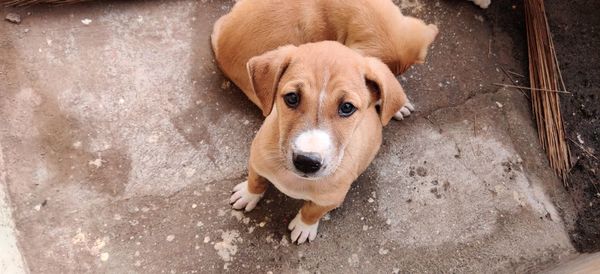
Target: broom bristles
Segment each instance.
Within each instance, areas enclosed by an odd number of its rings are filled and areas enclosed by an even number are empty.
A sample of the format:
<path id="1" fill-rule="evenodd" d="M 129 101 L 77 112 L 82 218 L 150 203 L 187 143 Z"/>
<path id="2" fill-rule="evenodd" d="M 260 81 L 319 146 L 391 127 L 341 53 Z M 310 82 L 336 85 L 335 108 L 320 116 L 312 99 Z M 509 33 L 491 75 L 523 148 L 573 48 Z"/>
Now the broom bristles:
<path id="1" fill-rule="evenodd" d="M 560 70 L 544 6 L 543 0 L 526 0 L 524 4 L 529 58 L 529 68 L 532 108 L 536 121 L 539 139 L 548 157 L 550 165 L 561 179 L 566 186 L 566 178 L 571 166 L 569 149 L 565 137 L 565 132 L 561 115 L 559 93 L 555 92 L 547 92 L 547 90 L 555 90 L 566 91 Z"/>

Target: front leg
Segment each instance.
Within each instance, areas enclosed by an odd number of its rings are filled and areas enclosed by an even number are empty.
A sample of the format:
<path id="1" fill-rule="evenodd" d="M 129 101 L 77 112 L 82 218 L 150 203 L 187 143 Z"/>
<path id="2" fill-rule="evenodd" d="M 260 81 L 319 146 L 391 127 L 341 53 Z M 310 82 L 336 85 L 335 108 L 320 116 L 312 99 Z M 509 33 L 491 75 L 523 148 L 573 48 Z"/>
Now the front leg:
<path id="1" fill-rule="evenodd" d="M 291 241 L 300 244 L 304 243 L 306 240 L 311 241 L 316 238 L 319 221 L 326 213 L 337 207 L 337 205 L 329 206 L 324 206 L 318 205 L 310 201 L 306 201 L 305 203 L 294 219 L 290 223 L 288 227 L 289 230 L 292 230 L 291 235 Z"/>
<path id="2" fill-rule="evenodd" d="M 256 173 L 250 165 L 247 180 L 239 184 L 234 187 L 232 196 L 230 198 L 230 204 L 232 204 L 234 209 L 240 209 L 244 208 L 248 212 L 255 208 L 257 204 L 263 196 L 265 192 L 268 185 L 268 181 L 264 178 Z"/>

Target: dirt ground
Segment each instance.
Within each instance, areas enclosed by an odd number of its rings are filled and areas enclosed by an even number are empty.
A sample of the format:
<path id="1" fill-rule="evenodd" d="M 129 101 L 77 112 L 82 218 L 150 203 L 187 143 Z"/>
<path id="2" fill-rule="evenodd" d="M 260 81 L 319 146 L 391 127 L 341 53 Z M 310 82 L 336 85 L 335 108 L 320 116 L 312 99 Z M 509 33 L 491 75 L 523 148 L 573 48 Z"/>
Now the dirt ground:
<path id="1" fill-rule="evenodd" d="M 404 12 L 437 24 L 441 31 L 424 65 L 413 68 L 399 78 L 418 111 L 411 118 L 386 126 L 381 151 L 369 169 L 355 182 L 344 204 L 322 222 L 316 242 L 299 246 L 290 244 L 287 226 L 300 204 L 271 188 L 255 210 L 248 214 L 232 210 L 227 203 L 231 188 L 245 178 L 249 144 L 263 120 L 258 110 L 217 70 L 208 41 L 213 22 L 232 7 L 235 1 L 156 1 L 94 1 L 73 6 L 0 9 L 1 13 L 16 12 L 22 16 L 21 24 L 0 22 L 0 183 L 6 189 L 20 254 L 31 273 L 216 273 L 225 272 L 248 273 L 445 273 L 472 272 L 517 273 L 537 272 L 593 247 L 595 198 L 592 188 L 598 164 L 573 147 L 573 153 L 581 158 L 573 172 L 573 187 L 567 191 L 552 172 L 539 145 L 527 97 L 516 90 L 500 88 L 493 83 L 511 83 L 503 70 L 526 75 L 527 69 L 521 0 L 495 0 L 488 10 L 482 10 L 467 1 L 395 0 Z M 578 132 L 586 147 L 598 150 L 597 87 L 594 59 L 576 54 L 597 44 L 597 35 L 576 45 L 584 49 L 569 48 L 570 31 L 556 37 L 561 61 L 571 56 L 586 60 L 587 69 L 577 61 L 563 64 L 567 86 L 577 89 L 572 100 L 586 107 L 570 109 L 565 98 L 566 112 L 585 119 L 566 118 L 570 136 Z M 572 28 L 570 21 L 594 16 L 591 11 L 579 17 L 576 11 L 552 25 Z M 598 24 L 577 23 L 596 33 Z M 583 11 L 593 2 L 578 1 Z M 586 192 L 590 200 L 573 198 Z"/>
<path id="2" fill-rule="evenodd" d="M 553 32 L 558 56 L 567 90 L 572 93 L 561 97 L 562 110 L 565 118 L 566 129 L 574 164 L 569 176 L 568 182 L 570 186 L 568 190 L 574 200 L 578 211 L 575 227 L 570 233 L 571 238 L 576 248 L 581 251 L 590 252 L 600 251 L 600 158 L 600 103 L 600 33 L 600 2 L 592 0 L 579 0 L 575 1 L 547 1 L 548 19 Z"/>

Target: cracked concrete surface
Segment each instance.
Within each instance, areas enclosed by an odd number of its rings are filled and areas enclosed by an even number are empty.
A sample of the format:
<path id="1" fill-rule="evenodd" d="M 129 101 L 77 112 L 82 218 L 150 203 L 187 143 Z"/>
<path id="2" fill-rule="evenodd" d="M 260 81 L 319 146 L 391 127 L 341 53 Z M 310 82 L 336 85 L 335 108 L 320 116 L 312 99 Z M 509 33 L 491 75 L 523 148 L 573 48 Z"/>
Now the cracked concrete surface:
<path id="1" fill-rule="evenodd" d="M 536 136 L 526 97 L 517 91 L 496 88 L 493 83 L 509 82 L 501 69 L 524 72 L 524 56 L 518 34 L 504 33 L 502 26 L 518 15 L 519 1 L 495 1 L 486 13 L 466 1 L 396 1 L 406 12 L 438 24 L 441 31 L 425 65 L 414 68 L 399 78 L 419 111 L 414 116 L 386 127 L 382 149 L 370 168 L 356 181 L 343 206 L 328 215 L 315 242 L 303 246 L 290 245 L 287 226 L 300 204 L 271 188 L 256 209 L 248 214 L 231 210 L 227 202 L 231 188 L 245 177 L 250 141 L 263 120 L 259 112 L 216 68 L 208 42 L 213 22 L 232 7 L 233 1 L 181 1 L 90 2 L 83 5 L 19 9 L 24 21 L 19 25 L 0 23 L 0 143 L 6 171 L 6 188 L 10 197 L 19 247 L 32 273 L 93 272 L 141 273 L 248 272 L 425 272 L 535 272 L 575 252 L 565 231 L 572 220 L 572 205 L 548 166 Z"/>

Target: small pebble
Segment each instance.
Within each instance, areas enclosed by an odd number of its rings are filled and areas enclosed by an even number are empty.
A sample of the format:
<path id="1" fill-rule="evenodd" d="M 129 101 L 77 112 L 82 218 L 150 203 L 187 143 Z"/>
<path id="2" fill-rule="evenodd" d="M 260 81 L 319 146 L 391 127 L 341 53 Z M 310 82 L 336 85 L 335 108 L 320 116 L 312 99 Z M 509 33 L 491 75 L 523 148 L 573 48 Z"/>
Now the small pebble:
<path id="1" fill-rule="evenodd" d="M 80 21 L 85 25 L 89 25 L 92 21 L 91 19 L 86 18 Z"/>
<path id="2" fill-rule="evenodd" d="M 174 240 L 175 236 L 173 235 L 168 235 L 166 238 L 167 241 L 170 242 Z"/>
<path id="3" fill-rule="evenodd" d="M 109 254 L 105 252 L 103 253 L 101 253 L 100 258 L 100 260 L 105 262 L 106 261 L 108 260 L 109 256 Z"/>
<path id="4" fill-rule="evenodd" d="M 388 254 L 389 250 L 382 248 L 380 248 L 378 252 L 380 255 L 384 255 Z"/>
<path id="5" fill-rule="evenodd" d="M 21 22 L 21 18 L 19 14 L 13 13 L 8 13 L 5 18 L 6 21 L 16 24 L 20 24 Z"/>

